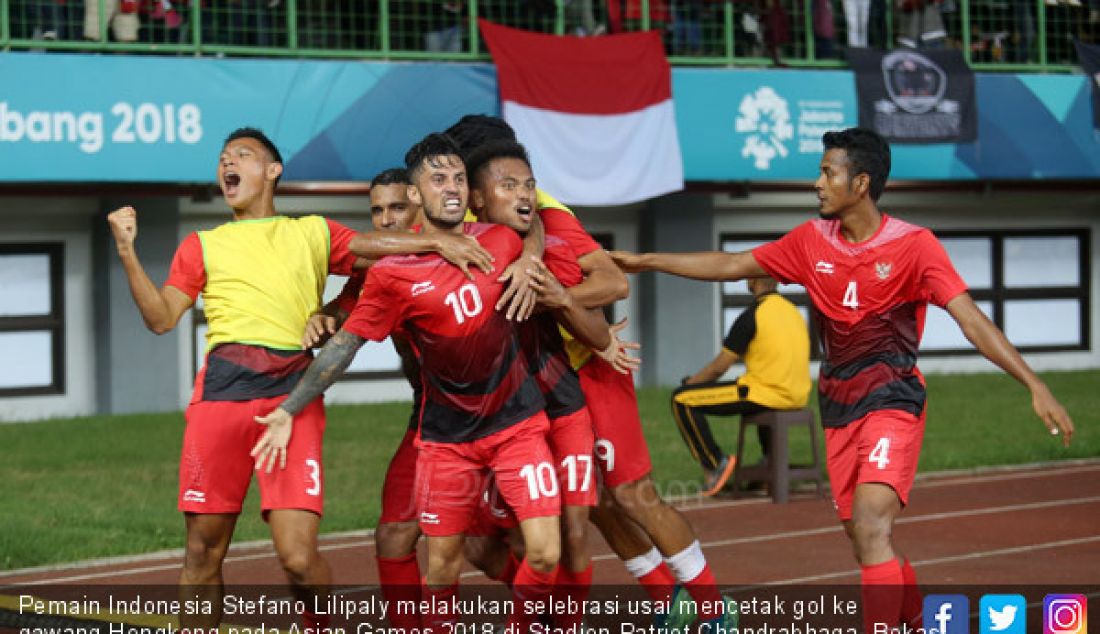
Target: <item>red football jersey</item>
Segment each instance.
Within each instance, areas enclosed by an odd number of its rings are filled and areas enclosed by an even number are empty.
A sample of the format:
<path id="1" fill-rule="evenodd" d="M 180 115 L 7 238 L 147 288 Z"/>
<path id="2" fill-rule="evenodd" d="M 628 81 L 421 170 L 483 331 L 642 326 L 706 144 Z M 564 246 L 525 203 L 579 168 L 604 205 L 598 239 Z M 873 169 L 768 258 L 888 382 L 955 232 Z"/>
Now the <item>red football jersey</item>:
<path id="1" fill-rule="evenodd" d="M 575 215 L 562 209 L 553 207 L 543 207 L 538 210 L 547 236 L 555 236 L 566 241 L 577 258 L 602 248 L 584 228 Z"/>
<path id="2" fill-rule="evenodd" d="M 571 367 L 555 317 L 550 313 L 540 313 L 520 326 L 522 348 L 528 359 L 528 363 L 534 374 L 547 403 L 546 410 L 548 417 L 553 420 L 573 413 L 584 407 L 585 401 L 578 377 Z M 584 279 L 570 243 L 562 237 L 548 231 L 545 237 L 543 260 L 550 271 L 567 288 L 576 285 Z"/>
<path id="3" fill-rule="evenodd" d="M 878 409 L 899 409 L 918 415 L 923 411 L 925 400 L 924 380 L 915 365 L 928 301 L 942 307 L 967 289 L 938 240 L 929 230 L 883 214 L 879 230 L 870 238 L 858 244 L 849 243 L 842 235 L 840 221 L 817 219 L 802 224 L 777 241 L 759 247 L 752 252 L 758 263 L 779 282 L 805 285 L 816 309 L 825 359 L 821 365 L 819 388 L 822 421 L 825 426 L 842 426 Z"/>
<path id="4" fill-rule="evenodd" d="M 473 282 L 438 255 L 390 256 L 370 266 L 364 290 L 343 329 L 366 339 L 381 341 L 400 327 L 414 347 L 420 360 L 424 392 L 420 431 L 422 439 L 438 442 L 463 443 L 481 438 L 533 416 L 546 406 L 521 349 L 515 324 L 494 308 L 505 287 L 496 280 L 502 268 L 517 258 L 523 247 L 516 232 L 504 226 L 466 223 L 464 232 L 475 237 L 495 258 L 497 270 L 488 275 L 475 270 Z"/>

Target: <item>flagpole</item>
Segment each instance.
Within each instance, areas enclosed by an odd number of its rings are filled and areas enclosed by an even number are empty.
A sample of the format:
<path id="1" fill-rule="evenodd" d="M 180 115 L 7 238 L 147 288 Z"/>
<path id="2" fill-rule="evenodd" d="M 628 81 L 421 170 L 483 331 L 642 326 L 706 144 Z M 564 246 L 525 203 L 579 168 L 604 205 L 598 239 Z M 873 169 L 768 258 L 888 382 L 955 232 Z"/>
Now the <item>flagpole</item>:
<path id="1" fill-rule="evenodd" d="M 647 31 L 651 28 L 650 19 L 650 7 L 649 0 L 642 0 L 641 4 L 642 8 L 641 27 L 643 31 Z"/>
<path id="2" fill-rule="evenodd" d="M 477 1 L 472 1 L 467 3 L 469 8 L 468 12 L 469 18 L 469 30 L 470 34 L 469 38 L 470 44 L 470 48 L 469 52 L 471 57 L 477 57 L 480 44 L 479 39 Z"/>
<path id="3" fill-rule="evenodd" d="M 390 36 L 390 27 L 389 0 L 379 0 L 380 47 L 384 58 L 389 57 L 391 43 Z"/>
<path id="4" fill-rule="evenodd" d="M 727 65 L 732 66 L 734 62 L 735 52 L 735 39 L 734 16 L 732 2 L 724 2 L 724 9 L 725 43 Z"/>

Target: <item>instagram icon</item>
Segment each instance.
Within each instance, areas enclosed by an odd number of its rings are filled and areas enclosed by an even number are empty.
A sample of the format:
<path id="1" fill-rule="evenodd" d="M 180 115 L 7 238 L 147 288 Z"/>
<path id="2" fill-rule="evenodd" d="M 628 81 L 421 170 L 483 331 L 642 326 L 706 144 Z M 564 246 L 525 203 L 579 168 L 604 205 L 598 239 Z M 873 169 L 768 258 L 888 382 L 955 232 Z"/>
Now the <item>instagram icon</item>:
<path id="1" fill-rule="evenodd" d="M 1043 613 L 1044 634 L 1087 634 L 1087 604 L 1086 597 L 1082 595 L 1064 594 L 1045 595 Z"/>

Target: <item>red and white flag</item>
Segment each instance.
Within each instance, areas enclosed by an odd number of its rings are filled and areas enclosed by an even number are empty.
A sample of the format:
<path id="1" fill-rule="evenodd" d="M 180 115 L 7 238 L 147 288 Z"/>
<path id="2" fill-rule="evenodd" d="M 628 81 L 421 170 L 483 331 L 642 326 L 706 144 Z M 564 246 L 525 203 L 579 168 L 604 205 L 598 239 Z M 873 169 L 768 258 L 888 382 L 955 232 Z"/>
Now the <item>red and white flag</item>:
<path id="1" fill-rule="evenodd" d="M 589 38 L 547 35 L 519 30 L 480 20 L 481 30 L 496 65 L 504 119 L 511 124 L 530 154 L 533 170 L 541 188 L 565 203 L 583 205 L 619 205 L 643 200 L 683 189 L 683 167 L 672 102 L 671 73 L 659 33 L 652 31 Z"/>

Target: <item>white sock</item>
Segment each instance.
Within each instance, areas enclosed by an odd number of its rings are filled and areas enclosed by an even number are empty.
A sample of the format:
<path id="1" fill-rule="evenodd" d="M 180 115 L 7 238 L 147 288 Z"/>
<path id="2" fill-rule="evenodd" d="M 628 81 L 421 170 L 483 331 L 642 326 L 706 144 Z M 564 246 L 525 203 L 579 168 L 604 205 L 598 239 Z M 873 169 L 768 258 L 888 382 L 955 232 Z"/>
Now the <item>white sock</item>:
<path id="1" fill-rule="evenodd" d="M 662 556 L 655 546 L 648 552 L 640 556 L 629 559 L 624 562 L 626 569 L 636 578 L 640 578 L 650 573 L 654 570 L 659 567 L 662 562 Z"/>
<path id="2" fill-rule="evenodd" d="M 697 539 L 684 550 L 666 559 L 668 565 L 678 582 L 682 584 L 686 584 L 697 578 L 703 571 L 707 564 L 699 543 Z"/>

